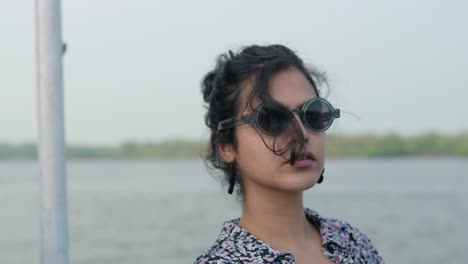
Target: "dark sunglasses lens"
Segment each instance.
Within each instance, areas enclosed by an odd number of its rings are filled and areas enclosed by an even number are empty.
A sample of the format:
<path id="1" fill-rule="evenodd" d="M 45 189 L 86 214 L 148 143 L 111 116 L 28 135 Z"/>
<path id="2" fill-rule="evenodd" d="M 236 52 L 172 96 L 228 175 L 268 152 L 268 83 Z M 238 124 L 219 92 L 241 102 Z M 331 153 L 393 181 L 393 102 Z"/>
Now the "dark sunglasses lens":
<path id="1" fill-rule="evenodd" d="M 316 100 L 311 103 L 307 107 L 305 115 L 305 119 L 309 127 L 315 130 L 322 130 L 328 127 L 333 120 L 332 117 L 332 110 L 328 104 L 320 100 Z"/>
<path id="2" fill-rule="evenodd" d="M 258 113 L 257 123 L 262 132 L 269 135 L 278 135 L 285 131 L 289 125 L 290 121 L 293 117 L 292 113 L 287 109 L 278 107 L 272 107 L 264 106 Z"/>

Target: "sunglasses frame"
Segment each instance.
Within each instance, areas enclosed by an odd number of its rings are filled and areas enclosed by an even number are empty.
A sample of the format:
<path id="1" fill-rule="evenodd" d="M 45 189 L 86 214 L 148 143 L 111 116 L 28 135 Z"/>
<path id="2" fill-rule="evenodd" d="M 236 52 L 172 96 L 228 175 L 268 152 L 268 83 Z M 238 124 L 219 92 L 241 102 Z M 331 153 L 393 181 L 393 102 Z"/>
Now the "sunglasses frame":
<path id="1" fill-rule="evenodd" d="M 340 118 L 340 109 L 335 109 L 328 101 L 323 98 L 317 97 L 309 100 L 304 103 L 300 109 L 296 109 L 290 110 L 292 114 L 297 113 L 302 123 L 305 127 L 311 131 L 316 132 L 322 132 L 327 130 L 332 124 L 335 118 Z M 309 106 L 309 105 L 317 101 L 321 101 L 330 109 L 331 115 L 331 119 L 327 126 L 322 129 L 315 129 L 309 126 L 306 121 L 306 110 Z M 256 122 L 258 114 L 262 110 L 263 104 L 249 114 L 237 117 L 228 118 L 218 123 L 217 130 L 222 130 L 245 124 L 250 124 Z M 264 133 L 268 134 L 268 133 L 260 128 Z"/>

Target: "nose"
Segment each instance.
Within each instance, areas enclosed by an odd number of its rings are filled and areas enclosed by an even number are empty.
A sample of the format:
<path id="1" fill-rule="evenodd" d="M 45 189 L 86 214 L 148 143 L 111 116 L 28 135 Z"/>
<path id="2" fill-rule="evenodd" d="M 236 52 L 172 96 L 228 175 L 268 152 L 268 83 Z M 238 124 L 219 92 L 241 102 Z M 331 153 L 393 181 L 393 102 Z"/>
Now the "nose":
<path id="1" fill-rule="evenodd" d="M 305 142 L 308 142 L 309 138 L 310 134 L 309 136 L 310 131 L 306 128 L 301 119 L 297 113 L 295 113 L 294 116 L 296 120 L 296 122 L 300 128 L 302 132 Z"/>

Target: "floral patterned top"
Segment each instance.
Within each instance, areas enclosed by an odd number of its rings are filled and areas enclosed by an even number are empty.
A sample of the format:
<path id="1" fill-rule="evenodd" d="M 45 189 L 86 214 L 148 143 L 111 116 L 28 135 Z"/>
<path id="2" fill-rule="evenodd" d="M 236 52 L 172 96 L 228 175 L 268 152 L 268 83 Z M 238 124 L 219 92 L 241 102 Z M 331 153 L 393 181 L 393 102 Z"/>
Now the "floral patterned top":
<path id="1" fill-rule="evenodd" d="M 295 263 L 294 256 L 290 253 L 277 251 L 238 225 L 241 219 L 239 218 L 228 221 L 226 221 L 220 234 L 213 246 L 195 260 L 195 264 L 201 264 L 254 263 L 258 264 L 265 263 L 282 264 L 291 263 Z M 334 263 L 359 264 L 357 263 L 379 264 L 384 263 L 383 259 L 379 256 L 378 252 L 368 237 L 356 228 L 345 222 L 339 220 L 322 217 L 316 212 L 306 207 L 305 212 L 307 219 L 319 228 L 323 243 L 322 248 L 324 255 Z"/>

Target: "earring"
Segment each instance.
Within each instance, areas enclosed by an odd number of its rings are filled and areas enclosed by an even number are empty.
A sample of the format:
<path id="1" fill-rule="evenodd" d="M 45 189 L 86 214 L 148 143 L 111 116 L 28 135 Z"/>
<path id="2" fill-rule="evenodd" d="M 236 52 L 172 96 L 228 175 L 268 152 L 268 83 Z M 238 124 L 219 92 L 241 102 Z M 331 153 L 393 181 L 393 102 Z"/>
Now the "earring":
<path id="1" fill-rule="evenodd" d="M 232 194 L 234 189 L 235 184 L 236 172 L 235 168 L 233 163 L 230 164 L 230 168 L 229 185 L 228 194 Z"/>
<path id="2" fill-rule="evenodd" d="M 319 184 L 323 182 L 324 176 L 323 176 L 325 169 L 323 169 L 321 174 L 317 182 Z"/>

